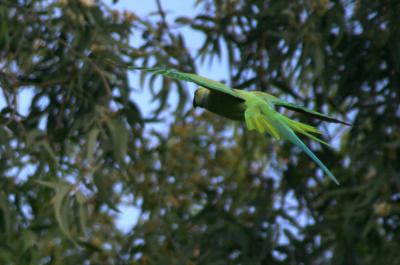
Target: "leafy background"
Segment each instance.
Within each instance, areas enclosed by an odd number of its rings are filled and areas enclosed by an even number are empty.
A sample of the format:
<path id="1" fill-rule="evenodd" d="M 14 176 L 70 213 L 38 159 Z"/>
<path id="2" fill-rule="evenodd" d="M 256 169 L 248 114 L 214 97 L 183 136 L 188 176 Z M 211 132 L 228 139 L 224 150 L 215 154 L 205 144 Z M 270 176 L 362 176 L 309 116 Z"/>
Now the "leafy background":
<path id="1" fill-rule="evenodd" d="M 400 2 L 393 0 L 376 1 L 282 0 L 197 0 L 192 13 L 172 19 L 166 3 L 155 0 L 152 14 L 135 13 L 141 2 L 133 0 L 129 11 L 120 11 L 113 3 L 90 0 L 0 0 L 0 84 L 1 88 L 0 135 L 0 260 L 2 264 L 399 264 L 400 114 Z M 252 90 L 261 90 L 352 122 L 352 127 L 328 125 L 302 116 L 301 120 L 319 126 L 335 148 L 331 149 L 305 140 L 341 181 L 341 187 L 329 181 L 308 157 L 288 143 L 274 141 L 269 137 L 246 131 L 242 123 L 236 124 L 208 113 L 191 109 L 192 91 L 186 84 L 159 77 L 135 73 L 140 83 L 131 80 L 126 69 L 115 64 L 174 67 L 186 71 L 197 72 L 227 58 L 227 73 L 223 81 L 234 87 Z M 115 221 L 123 204 L 139 208 L 136 224 L 126 232 L 118 228 Z M 145 107 L 143 95 L 147 95 L 151 108 Z M 213 78 L 213 72 L 200 72 Z M 26 112 L 21 110 L 21 104 L 27 104 Z M 198 37 L 188 38 L 188 32 Z"/>

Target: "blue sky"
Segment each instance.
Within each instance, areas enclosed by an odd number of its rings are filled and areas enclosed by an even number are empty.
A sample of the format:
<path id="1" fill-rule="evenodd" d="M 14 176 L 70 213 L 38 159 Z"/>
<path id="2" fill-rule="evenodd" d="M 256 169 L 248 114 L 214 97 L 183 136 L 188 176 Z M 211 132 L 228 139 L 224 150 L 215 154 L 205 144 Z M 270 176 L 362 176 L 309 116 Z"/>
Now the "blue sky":
<path id="1" fill-rule="evenodd" d="M 137 0 L 121 0 L 115 6 L 110 3 L 113 1 L 108 1 L 113 8 L 123 11 L 124 10 L 130 11 L 141 17 L 148 17 L 148 19 L 159 19 L 158 15 L 154 13 L 157 9 L 156 0 L 147 1 Z M 162 6 L 166 14 L 167 21 L 172 22 L 178 17 L 183 16 L 190 17 L 195 15 L 195 0 L 187 0 L 183 1 L 171 0 L 161 0 Z M 139 80 L 139 73 L 135 72 L 130 72 L 129 77 L 132 87 L 141 88 L 137 91 L 132 92 L 131 97 L 139 106 L 145 117 L 151 115 L 151 111 L 157 106 L 151 103 L 152 96 L 146 87 L 140 87 Z M 228 69 L 226 51 L 222 50 L 221 61 L 214 60 L 211 64 L 197 65 L 198 73 L 213 79 L 224 79 L 228 80 Z M 139 207 L 133 206 L 129 201 L 120 207 L 121 212 L 116 219 L 116 225 L 123 231 L 128 232 L 137 223 L 140 212 Z M 194 55 L 205 39 L 202 35 L 193 31 L 188 27 L 183 27 L 178 29 L 184 38 L 189 51 Z M 162 123 L 150 125 L 147 129 L 161 130 L 166 127 L 163 121 Z M 131 43 L 134 47 L 140 45 L 141 39 L 135 37 L 135 33 L 133 28 L 134 35 L 131 40 Z M 188 84 L 189 92 L 194 92 L 196 86 Z M 170 101 L 173 105 L 176 101 L 176 95 L 172 95 Z M 164 116 L 168 116 L 167 112 Z"/>
<path id="2" fill-rule="evenodd" d="M 121 0 L 115 5 L 110 5 L 121 11 L 126 10 L 130 11 L 142 18 L 146 18 L 152 20 L 158 20 L 156 0 L 147 1 L 131 0 Z M 172 23 L 177 17 L 183 16 L 190 17 L 196 14 L 195 0 L 176 1 L 172 0 L 161 0 L 161 4 L 166 14 L 167 21 Z M 223 47 L 222 52 L 221 60 L 213 60 L 211 64 L 206 63 L 202 65 L 197 64 L 198 73 L 213 79 L 220 80 L 222 79 L 229 80 L 229 78 L 226 51 Z M 132 72 L 129 74 L 130 82 L 134 88 L 140 88 L 139 91 L 132 92 L 132 96 L 134 100 L 140 107 L 145 117 L 150 114 L 152 110 L 156 108 L 157 104 L 151 104 L 152 97 L 149 91 L 146 87 L 140 87 L 138 80 L 139 73 Z M 204 41 L 204 36 L 200 33 L 193 31 L 188 26 L 177 29 L 183 36 L 188 49 L 191 54 L 195 54 Z M 131 40 L 132 47 L 138 47 L 141 43 L 141 38 L 135 34 L 134 28 Z M 185 84 L 191 93 L 195 91 L 195 85 L 191 84 Z M 170 100 L 172 105 L 177 102 L 176 98 L 173 94 Z M 156 125 L 154 125 L 155 130 L 163 124 Z M 164 116 L 168 116 L 166 112 Z M 107 1 L 111 3 L 111 0 Z"/>

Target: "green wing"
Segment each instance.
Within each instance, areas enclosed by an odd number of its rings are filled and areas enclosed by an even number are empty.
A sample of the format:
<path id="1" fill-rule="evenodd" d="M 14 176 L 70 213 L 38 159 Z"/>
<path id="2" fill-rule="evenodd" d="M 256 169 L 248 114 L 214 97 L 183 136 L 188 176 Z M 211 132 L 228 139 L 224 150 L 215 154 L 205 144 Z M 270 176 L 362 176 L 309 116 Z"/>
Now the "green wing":
<path id="1" fill-rule="evenodd" d="M 127 68 L 131 69 L 138 70 L 149 72 L 156 74 L 160 74 L 174 79 L 191 82 L 206 88 L 212 90 L 228 94 L 235 97 L 242 99 L 241 95 L 235 92 L 235 90 L 221 83 L 204 77 L 194 74 L 182 72 L 174 69 L 156 68 L 129 67 Z"/>
<path id="2" fill-rule="evenodd" d="M 251 107 L 251 106 L 246 108 L 245 115 L 245 119 L 246 125 L 249 130 L 255 130 L 261 133 L 267 132 L 271 135 L 278 140 L 282 137 L 281 136 L 280 134 L 273 125 L 270 120 L 273 114 L 273 110 L 270 110 L 270 113 L 265 113 L 268 112 L 268 108 L 260 109 L 262 108 L 256 107 Z"/>
<path id="3" fill-rule="evenodd" d="M 347 122 L 343 121 L 337 119 L 307 108 L 275 98 L 274 97 L 273 104 L 277 106 L 281 106 L 286 108 L 297 112 L 306 114 L 321 120 L 333 123 L 340 123 L 346 125 L 351 126 L 351 124 Z"/>

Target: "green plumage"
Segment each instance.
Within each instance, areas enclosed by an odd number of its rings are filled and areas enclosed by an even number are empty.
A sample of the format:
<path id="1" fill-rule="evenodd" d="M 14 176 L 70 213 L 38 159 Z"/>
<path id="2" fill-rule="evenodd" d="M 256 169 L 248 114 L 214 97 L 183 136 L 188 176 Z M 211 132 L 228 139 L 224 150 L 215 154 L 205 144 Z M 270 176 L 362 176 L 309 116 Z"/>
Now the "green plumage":
<path id="1" fill-rule="evenodd" d="M 201 87 L 196 90 L 193 102 L 193 107 L 201 107 L 232 120 L 240 121 L 244 121 L 244 112 L 246 109 L 245 101 L 239 98 L 217 91 L 211 90 Z M 229 109 L 229 111 L 226 110 Z"/>
<path id="2" fill-rule="evenodd" d="M 201 107 L 227 118 L 240 121 L 244 120 L 248 129 L 257 131 L 261 133 L 267 132 L 277 139 L 283 138 L 291 142 L 300 148 L 337 184 L 339 183 L 333 174 L 298 137 L 295 132 L 302 134 L 325 145 L 330 145 L 312 134 L 322 134 L 317 128 L 291 119 L 281 114 L 275 110 L 276 106 L 284 107 L 326 121 L 335 123 L 350 124 L 315 111 L 279 99 L 267 93 L 256 91 L 246 91 L 231 88 L 219 82 L 193 74 L 181 72 L 174 69 L 129 67 L 132 69 L 140 70 L 157 74 L 161 74 L 168 77 L 194 83 L 201 86 L 196 90 L 193 102 L 194 107 Z"/>

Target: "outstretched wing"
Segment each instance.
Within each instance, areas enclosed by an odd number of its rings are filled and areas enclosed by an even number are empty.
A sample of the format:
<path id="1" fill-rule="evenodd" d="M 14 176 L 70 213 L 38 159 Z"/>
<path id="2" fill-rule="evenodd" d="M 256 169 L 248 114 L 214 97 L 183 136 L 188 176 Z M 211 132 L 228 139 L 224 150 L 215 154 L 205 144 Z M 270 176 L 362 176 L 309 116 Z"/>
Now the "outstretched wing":
<path id="1" fill-rule="evenodd" d="M 174 69 L 158 68 L 153 68 L 133 67 L 129 67 L 129 69 L 139 70 L 149 72 L 156 74 L 160 74 L 174 79 L 191 82 L 206 88 L 212 90 L 228 94 L 234 97 L 243 99 L 239 94 L 235 92 L 235 90 L 227 86 L 222 83 L 200 76 L 195 74 L 182 72 Z"/>
<path id="2" fill-rule="evenodd" d="M 307 108 L 291 103 L 275 98 L 272 103 L 277 106 L 281 106 L 283 107 L 297 112 L 306 114 L 321 120 L 333 123 L 340 123 L 346 125 L 351 126 L 351 124 L 347 122 L 343 121 L 337 119 Z"/>

